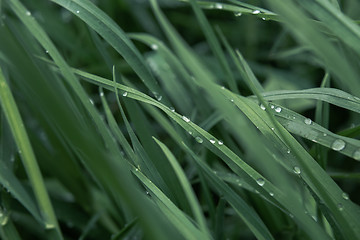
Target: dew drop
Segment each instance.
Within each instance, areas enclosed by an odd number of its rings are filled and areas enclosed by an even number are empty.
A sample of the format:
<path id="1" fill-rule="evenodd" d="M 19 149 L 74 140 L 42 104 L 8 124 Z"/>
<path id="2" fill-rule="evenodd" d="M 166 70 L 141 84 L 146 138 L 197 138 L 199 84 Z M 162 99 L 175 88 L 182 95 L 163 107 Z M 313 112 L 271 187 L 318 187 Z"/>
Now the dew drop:
<path id="1" fill-rule="evenodd" d="M 156 50 L 158 49 L 158 45 L 156 44 L 151 44 L 151 47 L 150 45 L 151 49 Z"/>
<path id="2" fill-rule="evenodd" d="M 269 194 L 272 198 L 274 195 L 274 193 L 273 192 L 269 192 Z"/>
<path id="3" fill-rule="evenodd" d="M 220 87 L 222 88 L 220 89 L 225 90 L 225 87 L 223 86 Z"/>
<path id="4" fill-rule="evenodd" d="M 283 110 L 279 107 L 276 107 L 275 110 L 275 112 L 279 113 Z"/>
<path id="5" fill-rule="evenodd" d="M 218 143 L 219 145 L 223 145 L 223 141 L 221 140 L 219 140 Z"/>
<path id="6" fill-rule="evenodd" d="M 360 149 L 356 150 L 353 154 L 353 158 L 356 160 L 360 160 Z"/>
<path id="7" fill-rule="evenodd" d="M 26 11 L 26 15 L 29 16 L 31 16 L 31 12 L 30 11 Z"/>
<path id="8" fill-rule="evenodd" d="M 270 105 L 271 109 L 274 109 L 276 107 L 274 105 Z"/>
<path id="9" fill-rule="evenodd" d="M 288 148 L 287 153 L 290 154 L 291 150 L 289 149 Z"/>
<path id="10" fill-rule="evenodd" d="M 344 209 L 344 207 L 342 203 L 338 203 L 337 206 L 339 210 L 339 211 L 343 211 Z"/>
<path id="11" fill-rule="evenodd" d="M 47 53 L 45 54 L 49 54 L 49 51 L 48 50 L 44 51 Z"/>
<path id="12" fill-rule="evenodd" d="M 127 91 L 126 93 L 125 91 L 122 95 L 125 97 L 128 95 Z"/>
<path id="13" fill-rule="evenodd" d="M 223 5 L 218 3 L 216 3 L 215 6 L 216 9 L 223 9 Z"/>
<path id="14" fill-rule="evenodd" d="M 266 110 L 266 107 L 262 104 L 260 104 L 260 108 L 263 110 Z"/>
<path id="15" fill-rule="evenodd" d="M 104 93 L 102 92 L 100 92 L 100 96 L 103 97 L 104 95 Z"/>
<path id="16" fill-rule="evenodd" d="M 328 135 L 325 133 L 323 133 L 323 136 L 326 137 Z"/>
<path id="17" fill-rule="evenodd" d="M 241 12 L 235 12 L 234 15 L 235 17 L 239 17 L 243 15 L 242 14 Z"/>
<path id="18" fill-rule="evenodd" d="M 202 138 L 197 136 L 195 139 L 197 142 L 201 144 L 202 142 L 203 144 L 203 139 Z"/>
<path id="19" fill-rule="evenodd" d="M 312 124 L 312 120 L 308 118 L 305 118 L 304 121 L 305 124 L 308 125 Z"/>
<path id="20" fill-rule="evenodd" d="M 343 140 L 339 139 L 336 140 L 332 143 L 331 148 L 336 151 L 340 151 L 344 149 L 346 144 L 345 143 Z"/>
<path id="21" fill-rule="evenodd" d="M 265 21 L 267 19 L 264 17 L 261 19 Z"/>
<path id="22" fill-rule="evenodd" d="M 258 178 L 256 181 L 259 186 L 263 186 L 265 184 L 265 180 L 262 178 Z"/>
<path id="23" fill-rule="evenodd" d="M 89 99 L 90 103 L 93 105 L 94 105 L 94 101 L 91 99 Z"/>
<path id="24" fill-rule="evenodd" d="M 298 175 L 301 174 L 301 169 L 297 166 L 296 165 L 293 169 L 294 173 Z"/>
<path id="25" fill-rule="evenodd" d="M 138 167 L 137 169 L 136 167 L 135 171 L 139 171 Z"/>
<path id="26" fill-rule="evenodd" d="M 78 14 L 81 12 L 78 10 L 75 12 Z"/>
<path id="27" fill-rule="evenodd" d="M 260 13 L 262 11 L 258 10 L 255 10 L 251 13 L 255 15 Z"/>
<path id="28" fill-rule="evenodd" d="M 46 223 L 45 226 L 45 228 L 49 230 L 50 229 L 54 229 L 55 227 L 55 225 L 50 223 Z"/>
<path id="29" fill-rule="evenodd" d="M 146 195 L 149 195 L 149 193 L 150 192 L 146 191 Z"/>
<path id="30" fill-rule="evenodd" d="M 169 108 L 171 112 L 175 112 L 175 108 L 173 107 L 171 107 Z"/>
<path id="31" fill-rule="evenodd" d="M 314 215 L 311 216 L 314 221 L 317 222 L 317 217 Z"/>
<path id="32" fill-rule="evenodd" d="M 182 118 L 185 122 L 189 123 L 187 122 L 190 122 L 190 119 L 185 116 L 182 116 Z"/>
<path id="33" fill-rule="evenodd" d="M 192 131 L 188 131 L 188 132 L 191 136 L 193 133 Z"/>
<path id="34" fill-rule="evenodd" d="M 349 200 L 349 195 L 347 193 L 343 192 L 342 194 L 342 198 L 345 200 Z"/>
<path id="35" fill-rule="evenodd" d="M 208 140 L 211 142 L 209 143 L 215 144 L 216 141 L 213 139 Z"/>
<path id="36" fill-rule="evenodd" d="M 234 102 L 234 99 L 230 99 L 231 102 Z"/>

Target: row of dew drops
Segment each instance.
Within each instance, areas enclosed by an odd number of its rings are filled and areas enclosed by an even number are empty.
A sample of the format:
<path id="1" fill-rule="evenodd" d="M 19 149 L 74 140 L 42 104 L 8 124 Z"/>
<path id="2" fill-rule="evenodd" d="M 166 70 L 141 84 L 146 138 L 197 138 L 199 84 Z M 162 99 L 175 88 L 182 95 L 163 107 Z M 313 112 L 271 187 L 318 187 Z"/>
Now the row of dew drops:
<path id="1" fill-rule="evenodd" d="M 332 144 L 331 148 L 336 151 L 340 151 L 344 149 L 346 145 L 344 141 L 340 139 L 336 139 Z M 354 152 L 353 157 L 354 159 L 359 160 L 360 158 L 360 149 L 359 149 Z M 281 107 L 274 107 L 276 106 L 270 104 L 270 108 L 274 110 L 275 112 L 279 113 L 282 111 Z M 300 167 L 296 166 L 293 168 L 293 172 L 298 175 L 300 175 L 301 171 Z M 313 124 L 312 120 L 308 118 L 304 118 L 304 124 L 309 125 Z M 260 178 L 256 181 L 259 186 L 263 186 L 265 183 L 264 179 Z M 347 193 L 343 192 L 341 197 L 345 200 L 349 200 L 349 196 Z M 342 203 L 338 203 L 337 206 L 340 211 L 344 210 L 344 207 Z M 266 110 L 266 107 L 262 104 L 259 105 L 262 110 Z M 323 135 L 325 136 L 328 134 L 324 133 Z M 288 150 L 287 153 L 290 153 L 290 150 Z M 273 196 L 271 193 L 269 194 Z"/>
<path id="2" fill-rule="evenodd" d="M 336 151 L 340 151 L 346 148 L 346 143 L 344 140 L 340 139 L 336 139 L 331 145 L 331 148 Z M 360 149 L 356 149 L 358 150 L 355 150 L 352 156 L 355 160 L 360 160 Z M 281 107 L 275 107 L 274 105 L 270 105 L 271 110 L 272 109 L 274 109 L 275 112 L 279 113 L 282 111 Z M 314 123 L 313 122 L 311 119 L 305 117 L 304 122 L 306 125 L 310 125 Z M 263 110 L 266 110 L 266 107 L 262 104 L 260 104 L 260 108 Z M 328 135 L 325 133 L 322 135 L 325 137 Z"/>
<path id="3" fill-rule="evenodd" d="M 220 3 L 216 3 L 214 4 L 210 7 L 217 9 L 223 9 L 224 7 L 224 5 Z M 261 11 L 257 9 L 256 9 L 251 12 L 253 15 L 257 15 L 261 13 Z M 242 12 L 235 12 L 234 15 L 235 17 L 239 17 L 242 16 Z M 263 16 L 262 20 L 266 20 L 265 16 L 264 18 Z"/>

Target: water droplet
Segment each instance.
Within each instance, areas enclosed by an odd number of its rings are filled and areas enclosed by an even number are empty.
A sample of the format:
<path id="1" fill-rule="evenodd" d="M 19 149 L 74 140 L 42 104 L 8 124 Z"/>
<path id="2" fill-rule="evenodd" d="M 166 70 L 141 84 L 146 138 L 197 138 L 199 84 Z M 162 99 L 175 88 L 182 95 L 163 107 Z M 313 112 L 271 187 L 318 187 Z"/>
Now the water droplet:
<path id="1" fill-rule="evenodd" d="M 301 174 L 301 169 L 297 166 L 296 165 L 293 169 L 294 173 L 298 175 Z"/>
<path id="2" fill-rule="evenodd" d="M 146 194 L 149 195 L 149 193 L 150 192 L 146 191 Z"/>
<path id="3" fill-rule="evenodd" d="M 158 49 L 158 45 L 156 44 L 151 44 L 151 47 L 150 45 L 151 49 L 156 50 Z"/>
<path id="4" fill-rule="evenodd" d="M 323 133 L 323 136 L 326 137 L 328 135 L 325 133 Z"/>
<path id="5" fill-rule="evenodd" d="M 89 99 L 90 103 L 93 105 L 94 105 L 94 101 L 91 99 Z"/>
<path id="6" fill-rule="evenodd" d="M 185 116 L 182 116 L 182 118 L 185 122 L 189 123 L 187 122 L 190 122 L 190 119 Z"/>
<path id="7" fill-rule="evenodd" d="M 100 92 L 100 96 L 103 97 L 104 96 L 104 92 Z"/>
<path id="8" fill-rule="evenodd" d="M 216 9 L 223 9 L 223 5 L 218 3 L 216 3 L 215 6 Z"/>
<path id="9" fill-rule="evenodd" d="M 197 136 L 195 139 L 197 142 L 201 144 L 202 142 L 203 144 L 203 139 L 202 138 Z"/>
<path id="10" fill-rule="evenodd" d="M 175 108 L 173 107 L 169 107 L 170 111 L 175 112 Z"/>
<path id="11" fill-rule="evenodd" d="M 293 216 L 290 212 L 289 216 L 290 218 L 294 218 L 294 214 Z"/>
<path id="12" fill-rule="evenodd" d="M 274 193 L 273 192 L 269 192 L 269 194 L 272 198 L 274 195 Z"/>
<path id="13" fill-rule="evenodd" d="M 274 105 L 270 105 L 271 109 L 274 109 L 276 107 Z"/>
<path id="14" fill-rule="evenodd" d="M 208 140 L 211 142 L 209 143 L 215 144 L 216 141 L 213 139 Z"/>
<path id="15" fill-rule="evenodd" d="M 234 15 L 235 17 L 239 17 L 243 15 L 242 14 L 241 12 L 235 12 Z"/>
<path id="16" fill-rule="evenodd" d="M 305 124 L 308 125 L 312 124 L 312 120 L 308 118 L 305 118 L 304 121 Z"/>
<path id="17" fill-rule="evenodd" d="M 221 140 L 219 140 L 218 143 L 219 145 L 223 145 L 223 141 Z"/>
<path id="18" fill-rule="evenodd" d="M 78 14 L 81 12 L 78 10 L 75 12 Z"/>
<path id="19" fill-rule="evenodd" d="M 55 227 L 55 225 L 51 223 L 46 223 L 45 226 L 45 228 L 49 230 L 50 229 L 54 229 Z"/>
<path id="20" fill-rule="evenodd" d="M 346 144 L 345 143 L 343 140 L 339 139 L 336 140 L 332 143 L 331 148 L 336 151 L 340 151 L 344 149 Z"/>
<path id="21" fill-rule="evenodd" d="M 260 13 L 262 11 L 258 10 L 253 10 L 255 11 L 251 11 L 253 12 L 251 13 L 255 15 Z"/>
<path id="22" fill-rule="evenodd" d="M 259 186 L 263 186 L 265 184 L 265 180 L 262 178 L 258 178 L 256 181 Z"/>
<path id="23" fill-rule="evenodd" d="M 260 104 L 260 108 L 263 110 L 266 110 L 266 107 L 262 104 Z"/>
<path id="24" fill-rule="evenodd" d="M 44 51 L 47 53 L 45 54 L 49 54 L 49 51 L 48 50 Z"/>
<path id="25" fill-rule="evenodd" d="M 220 89 L 225 90 L 225 87 L 223 86 L 220 87 L 222 88 Z"/>
<path id="26" fill-rule="evenodd" d="M 291 150 L 289 149 L 288 148 L 287 153 L 290 154 Z"/>
<path id="27" fill-rule="evenodd" d="M 271 130 L 274 131 L 275 130 L 274 127 L 271 127 Z"/>
<path id="28" fill-rule="evenodd" d="M 275 112 L 279 113 L 283 110 L 279 107 L 276 107 L 275 110 Z"/>
<path id="29" fill-rule="evenodd" d="M 349 200 L 349 195 L 347 193 L 343 192 L 342 194 L 342 198 L 345 200 Z"/>
<path id="30" fill-rule="evenodd" d="M 360 149 L 359 149 L 355 151 L 353 155 L 353 158 L 356 160 L 360 160 Z"/>
<path id="31" fill-rule="evenodd" d="M 337 206 L 339 210 L 339 211 L 343 211 L 344 209 L 344 207 L 342 203 L 338 203 Z"/>
<path id="32" fill-rule="evenodd" d="M 234 99 L 230 99 L 231 102 L 234 102 Z"/>
<path id="33" fill-rule="evenodd" d="M 314 221 L 317 222 L 317 217 L 314 215 L 311 216 Z"/>
<path id="34" fill-rule="evenodd" d="M 267 19 L 264 17 L 261 19 L 265 21 Z"/>
<path id="35" fill-rule="evenodd" d="M 135 171 L 139 171 L 138 167 L 137 169 L 136 167 Z"/>
<path id="36" fill-rule="evenodd" d="M 188 131 L 188 132 L 191 136 L 193 133 L 192 131 Z"/>
<path id="37" fill-rule="evenodd" d="M 162 99 L 162 96 L 157 92 L 153 92 L 155 98 L 159 101 L 163 100 Z"/>
<path id="38" fill-rule="evenodd" d="M 29 16 L 31 16 L 31 12 L 30 11 L 26 11 L 26 15 Z"/>
<path id="39" fill-rule="evenodd" d="M 126 93 L 125 91 L 122 95 L 125 97 L 128 95 L 127 91 Z"/>

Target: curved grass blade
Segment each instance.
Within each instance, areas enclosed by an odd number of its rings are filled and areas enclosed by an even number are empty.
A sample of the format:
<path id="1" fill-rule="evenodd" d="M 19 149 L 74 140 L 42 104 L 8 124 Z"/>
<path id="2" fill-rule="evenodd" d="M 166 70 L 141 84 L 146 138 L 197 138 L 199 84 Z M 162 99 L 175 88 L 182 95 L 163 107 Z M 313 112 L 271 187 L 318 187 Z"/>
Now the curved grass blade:
<path id="1" fill-rule="evenodd" d="M 344 14 L 342 13 L 340 9 L 336 7 L 328 1 L 324 0 L 314 0 L 316 1 L 308 0 L 300 0 L 299 3 L 303 6 L 310 12 L 318 19 L 323 22 L 326 27 L 335 35 L 345 43 L 351 48 L 356 51 L 360 57 L 360 27 L 352 20 Z"/>
<path id="2" fill-rule="evenodd" d="M 350 94 L 338 89 L 332 88 L 327 88 L 316 88 L 300 90 L 284 90 L 270 91 L 261 93 L 265 100 L 275 100 L 298 99 L 311 99 L 324 101 L 332 104 L 355 112 L 360 113 L 360 98 Z"/>
<path id="3" fill-rule="evenodd" d="M 224 143 L 202 129 L 192 122 L 186 117 L 173 112 L 170 108 L 142 93 L 134 89 L 128 87 L 94 75 L 77 70 L 73 70 L 75 72 L 89 81 L 102 86 L 111 90 L 115 87 L 128 93 L 127 97 L 134 99 L 156 106 L 162 110 L 178 124 L 187 131 L 191 131 L 193 137 L 222 159 L 236 174 L 243 177 L 246 182 L 258 190 L 260 194 L 267 196 L 271 193 L 276 201 L 285 206 L 286 209 L 299 219 L 300 223 L 308 227 L 306 229 L 313 231 L 313 235 L 317 235 L 319 239 L 327 239 L 327 237 L 318 226 L 312 223 L 313 220 L 295 205 L 294 204 L 299 200 L 293 199 L 289 200 L 289 193 L 285 194 L 260 174 L 253 169 L 223 144 Z M 258 179 L 263 179 L 267 183 L 260 187 L 257 182 Z M 238 103 L 238 101 L 233 94 L 229 92 L 229 99 L 234 99 L 234 103 Z M 221 87 L 217 86 L 219 91 L 226 92 Z M 343 204 L 346 205 L 350 208 L 349 202 Z M 211 143 L 215 140 L 215 144 Z M 248 101 L 252 102 L 251 100 L 247 99 Z"/>
<path id="4" fill-rule="evenodd" d="M 89 1 L 83 1 L 75 0 L 71 1 L 65 0 L 51 0 L 54 2 L 67 9 L 80 18 L 88 25 L 92 28 L 108 42 L 129 64 L 148 88 L 154 93 L 158 93 L 163 96 L 165 95 L 162 92 L 148 67 L 145 63 L 141 54 L 119 26 L 109 17 L 92 3 Z"/>

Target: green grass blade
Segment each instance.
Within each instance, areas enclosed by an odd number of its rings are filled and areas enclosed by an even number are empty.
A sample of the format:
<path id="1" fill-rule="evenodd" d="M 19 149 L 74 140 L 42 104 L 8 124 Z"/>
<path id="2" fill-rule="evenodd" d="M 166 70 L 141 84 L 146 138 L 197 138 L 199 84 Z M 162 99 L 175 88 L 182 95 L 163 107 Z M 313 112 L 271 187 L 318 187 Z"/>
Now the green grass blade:
<path id="1" fill-rule="evenodd" d="M 34 191 L 44 223 L 44 227 L 47 229 L 54 229 L 58 233 L 57 238 L 62 239 L 61 232 L 49 197 L 39 168 L 30 142 L 16 104 L 10 89 L 0 67 L 0 97 L 2 109 L 4 112 L 13 135 L 15 141 L 21 154 L 21 158 L 28 175 Z"/>
<path id="2" fill-rule="evenodd" d="M 200 228 L 204 233 L 210 237 L 210 234 L 208 229 L 206 225 L 206 222 L 201 210 L 200 206 L 193 190 L 192 189 L 190 184 L 185 174 L 181 168 L 175 157 L 167 147 L 167 146 L 155 138 L 154 139 L 156 142 L 160 147 L 173 167 L 176 174 L 186 195 L 188 201 L 191 207 L 193 213 L 197 222 L 198 223 Z"/>

